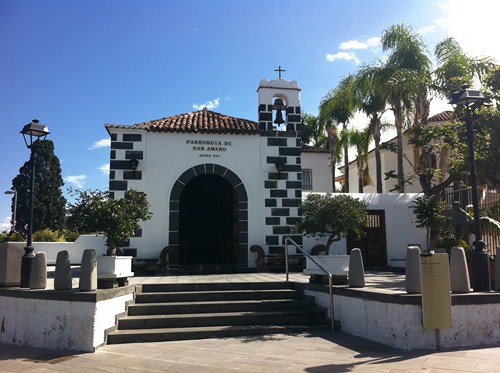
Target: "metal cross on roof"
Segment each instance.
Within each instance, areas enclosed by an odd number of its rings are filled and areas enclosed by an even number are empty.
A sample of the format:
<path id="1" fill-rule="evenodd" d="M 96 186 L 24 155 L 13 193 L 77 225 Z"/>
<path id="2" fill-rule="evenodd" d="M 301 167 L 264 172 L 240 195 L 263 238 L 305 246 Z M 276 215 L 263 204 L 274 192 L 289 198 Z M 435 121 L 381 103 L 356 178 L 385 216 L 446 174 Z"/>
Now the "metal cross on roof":
<path id="1" fill-rule="evenodd" d="M 280 68 L 273 70 L 279 73 L 279 79 L 281 79 L 281 73 L 287 71 L 283 69 L 281 69 L 281 66 L 278 67 Z"/>

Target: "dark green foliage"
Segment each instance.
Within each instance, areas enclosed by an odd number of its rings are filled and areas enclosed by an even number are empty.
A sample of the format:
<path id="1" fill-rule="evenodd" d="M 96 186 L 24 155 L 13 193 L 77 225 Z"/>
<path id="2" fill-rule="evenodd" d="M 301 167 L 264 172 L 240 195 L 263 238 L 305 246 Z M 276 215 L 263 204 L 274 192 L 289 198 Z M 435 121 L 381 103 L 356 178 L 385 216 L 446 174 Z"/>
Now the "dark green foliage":
<path id="1" fill-rule="evenodd" d="M 134 232 L 140 228 L 139 221 L 145 221 L 151 219 L 152 215 L 149 209 L 149 205 L 145 193 L 132 190 L 128 190 L 125 194 L 124 198 L 118 199 L 111 199 L 107 192 L 97 191 L 74 191 L 70 191 L 75 198 L 75 203 L 69 204 L 68 213 L 69 211 L 68 226 L 72 229 L 77 230 L 81 233 L 92 233 L 103 234 L 107 237 L 108 255 L 116 255 L 116 250 L 118 243 L 126 240 L 130 237 L 134 236 Z"/>
<path id="2" fill-rule="evenodd" d="M 433 249 L 438 238 L 439 240 L 439 234 L 450 224 L 449 219 L 443 212 L 447 206 L 446 202 L 440 202 L 439 197 L 435 195 L 423 196 L 417 198 L 409 208 L 412 209 L 417 218 L 413 221 L 419 228 L 426 229 L 427 233 L 427 241 L 428 249 Z"/>
<path id="3" fill-rule="evenodd" d="M 32 148 L 36 159 L 35 175 L 33 231 L 45 229 L 57 230 L 65 227 L 65 208 L 66 200 L 62 193 L 61 188 L 64 184 L 61 174 L 61 169 L 59 160 L 54 153 L 54 145 L 52 141 L 47 140 L 33 142 Z M 31 167 L 28 160 L 20 169 L 19 174 L 13 179 L 12 184 L 18 195 L 17 216 L 15 229 L 21 232 L 26 233 L 28 229 L 29 215 L 29 203 L 31 183 Z"/>
<path id="4" fill-rule="evenodd" d="M 358 200 L 346 195 L 325 196 L 314 194 L 309 194 L 301 207 L 302 217 L 302 221 L 297 224 L 297 230 L 307 235 L 319 235 L 328 237 L 326 254 L 328 254 L 331 244 L 342 237 L 346 237 L 350 231 L 359 236 L 363 235 L 368 222 L 367 205 L 365 202 Z"/>

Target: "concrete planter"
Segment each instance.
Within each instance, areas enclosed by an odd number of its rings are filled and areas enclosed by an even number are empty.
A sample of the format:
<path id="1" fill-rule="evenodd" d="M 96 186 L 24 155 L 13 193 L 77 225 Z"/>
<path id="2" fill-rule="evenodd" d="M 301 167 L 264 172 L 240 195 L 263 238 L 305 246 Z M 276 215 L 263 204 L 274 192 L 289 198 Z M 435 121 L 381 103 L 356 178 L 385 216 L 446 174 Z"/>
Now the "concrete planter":
<path id="1" fill-rule="evenodd" d="M 313 257 L 323 268 L 333 275 L 338 275 L 347 276 L 349 269 L 349 255 L 318 255 Z M 306 258 L 306 267 L 303 272 L 304 274 L 317 275 L 324 275 L 323 271 L 311 260 L 308 258 Z"/>
<path id="2" fill-rule="evenodd" d="M 135 276 L 131 269 L 132 267 L 132 256 L 97 256 L 97 267 L 98 279 L 112 279 L 125 278 Z"/>

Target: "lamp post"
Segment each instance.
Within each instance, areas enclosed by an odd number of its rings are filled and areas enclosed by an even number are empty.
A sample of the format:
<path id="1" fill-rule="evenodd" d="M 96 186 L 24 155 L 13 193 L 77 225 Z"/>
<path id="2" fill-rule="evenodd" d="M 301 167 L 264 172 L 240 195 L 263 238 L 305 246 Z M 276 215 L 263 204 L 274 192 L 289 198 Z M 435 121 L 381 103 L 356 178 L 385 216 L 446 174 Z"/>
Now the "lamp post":
<path id="1" fill-rule="evenodd" d="M 35 161 L 36 155 L 33 148 L 33 144 L 40 139 L 44 140 L 49 133 L 49 129 L 34 118 L 31 123 L 25 125 L 20 133 L 22 134 L 27 148 L 30 149 L 31 182 L 29 202 L 29 211 L 30 211 L 28 227 L 27 245 L 24 250 L 25 250 L 21 263 L 21 274 L 20 287 L 25 288 L 29 287 L 29 281 L 33 260 L 35 256 L 33 251 L 35 250 L 32 245 L 33 225 L 33 205 L 34 197 L 35 175 Z"/>
<path id="2" fill-rule="evenodd" d="M 130 167 L 133 171 L 133 179 L 136 179 L 136 171 L 138 167 L 139 163 L 139 160 L 135 158 L 133 158 L 129 160 L 129 165 Z"/>
<path id="3" fill-rule="evenodd" d="M 17 191 L 15 190 L 8 190 L 10 191 L 5 191 L 4 194 L 9 195 L 14 195 L 14 202 L 13 213 L 12 226 L 12 230 L 15 230 L 16 224 L 17 205 Z"/>
<path id="4" fill-rule="evenodd" d="M 474 218 L 474 233 L 475 237 L 474 246 L 474 250 L 472 256 L 472 282 L 473 290 L 477 292 L 482 291 L 491 291 L 489 268 L 489 258 L 485 248 L 485 244 L 482 238 L 482 234 L 480 218 L 480 211 L 478 198 L 476 166 L 474 152 L 474 138 L 472 118 L 472 112 L 474 108 L 484 102 L 485 98 L 479 90 L 469 89 L 467 85 L 462 85 L 460 91 L 454 92 L 450 100 L 450 104 L 454 105 L 454 110 L 459 105 L 463 105 L 466 111 L 466 115 L 465 119 L 466 125 L 466 134 L 467 138 L 470 162 L 470 180 L 472 192 L 472 199 Z"/>

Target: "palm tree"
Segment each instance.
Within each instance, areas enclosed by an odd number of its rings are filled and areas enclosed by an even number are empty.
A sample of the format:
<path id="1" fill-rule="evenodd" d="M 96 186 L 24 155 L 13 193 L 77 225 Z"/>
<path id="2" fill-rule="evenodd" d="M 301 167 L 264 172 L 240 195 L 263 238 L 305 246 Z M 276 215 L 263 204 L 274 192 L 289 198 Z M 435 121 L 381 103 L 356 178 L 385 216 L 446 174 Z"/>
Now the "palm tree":
<path id="1" fill-rule="evenodd" d="M 421 117 L 426 112 L 424 103 L 427 99 L 427 86 L 430 81 L 430 74 L 431 62 L 427 54 L 423 39 L 411 27 L 400 24 L 389 27 L 384 31 L 381 40 L 384 51 L 391 51 L 385 66 L 385 70 L 388 93 L 388 101 L 394 114 L 397 137 L 397 174 L 398 180 L 396 188 L 399 192 L 404 192 L 403 145 L 403 132 L 405 125 L 405 118 L 408 123 L 411 113 L 416 107 Z"/>
<path id="2" fill-rule="evenodd" d="M 364 186 L 371 183 L 368 166 L 368 151 L 372 133 L 370 126 L 368 126 L 362 130 L 351 130 L 349 136 L 350 144 L 356 147 L 357 153 L 357 158 L 356 158 L 358 174 L 358 189 L 359 193 L 363 193 Z"/>
<path id="3" fill-rule="evenodd" d="M 449 98 L 453 92 L 458 91 L 463 84 L 472 84 L 476 78 L 481 82 L 494 67 L 495 65 L 493 61 L 490 57 L 482 58 L 474 58 L 467 56 L 456 40 L 449 36 L 435 46 L 435 53 L 437 60 L 438 67 L 434 71 L 434 83 L 433 87 L 443 98 Z"/>
<path id="4" fill-rule="evenodd" d="M 365 65 L 361 67 L 356 76 L 355 82 L 356 94 L 359 99 L 359 108 L 369 117 L 371 133 L 375 145 L 374 150 L 375 154 L 376 174 L 376 193 L 383 193 L 382 180 L 382 170 L 380 149 L 381 127 L 381 117 L 386 110 L 387 100 L 386 87 L 385 85 L 383 64 L 378 65 Z"/>
<path id="5" fill-rule="evenodd" d="M 308 145 L 315 147 L 322 148 L 327 148 L 328 139 L 325 132 L 325 127 L 324 122 L 320 120 L 320 117 L 309 113 L 304 113 L 302 116 L 302 124 L 303 126 L 302 137 L 301 137 L 303 144 Z"/>
<path id="6" fill-rule="evenodd" d="M 350 75 L 341 80 L 338 86 L 330 91 L 322 100 L 320 107 L 320 116 L 325 122 L 329 131 L 329 135 L 332 140 L 336 135 L 333 130 L 334 123 L 342 124 L 343 130 L 341 132 L 346 131 L 350 120 L 355 114 L 357 106 L 357 101 L 354 92 L 354 76 Z M 348 152 L 348 144 L 344 144 L 344 150 L 345 192 L 349 193 L 349 172 L 348 165 L 349 161 Z M 332 167 L 333 169 L 334 153 L 338 150 L 331 148 L 332 162 Z M 331 143 L 335 142 L 335 147 L 339 144 L 335 141 L 331 141 Z"/>

